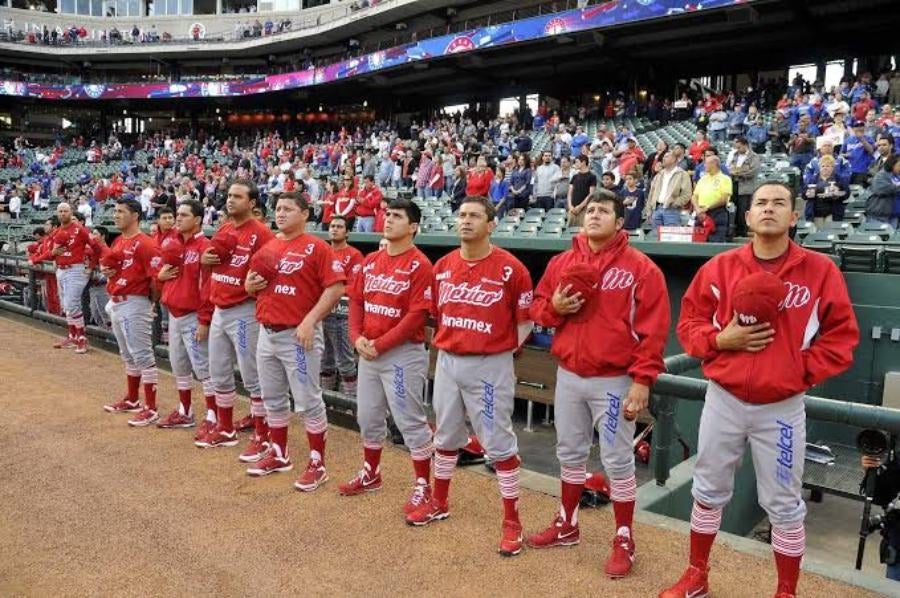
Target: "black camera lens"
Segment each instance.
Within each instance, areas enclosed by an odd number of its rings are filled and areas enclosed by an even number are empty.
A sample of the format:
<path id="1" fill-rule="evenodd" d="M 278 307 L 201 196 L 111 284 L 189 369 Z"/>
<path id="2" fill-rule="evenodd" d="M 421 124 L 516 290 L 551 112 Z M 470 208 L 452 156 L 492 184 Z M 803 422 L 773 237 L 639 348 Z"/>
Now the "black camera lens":
<path id="1" fill-rule="evenodd" d="M 879 430 L 871 429 L 864 429 L 858 435 L 856 441 L 858 449 L 865 455 L 871 457 L 880 457 L 887 452 L 889 445 L 889 440 L 887 434 Z"/>

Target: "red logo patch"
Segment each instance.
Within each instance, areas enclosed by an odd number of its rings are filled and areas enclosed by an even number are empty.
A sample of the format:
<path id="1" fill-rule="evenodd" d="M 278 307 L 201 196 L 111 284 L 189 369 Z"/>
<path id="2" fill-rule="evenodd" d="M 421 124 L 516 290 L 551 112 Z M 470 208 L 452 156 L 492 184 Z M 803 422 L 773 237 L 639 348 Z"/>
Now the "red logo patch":
<path id="1" fill-rule="evenodd" d="M 445 54 L 450 54 L 469 51 L 476 49 L 475 43 L 468 36 L 461 36 L 452 40 L 445 50 Z"/>

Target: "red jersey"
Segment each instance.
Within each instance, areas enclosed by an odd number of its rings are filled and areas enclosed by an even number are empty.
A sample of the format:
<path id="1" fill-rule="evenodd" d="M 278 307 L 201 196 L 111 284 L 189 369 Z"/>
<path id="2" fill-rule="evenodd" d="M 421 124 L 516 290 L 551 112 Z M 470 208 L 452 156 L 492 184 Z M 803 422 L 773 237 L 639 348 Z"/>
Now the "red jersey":
<path id="1" fill-rule="evenodd" d="M 381 191 L 374 185 L 371 189 L 361 188 L 358 193 L 358 202 L 356 208 L 356 216 L 363 217 L 370 217 L 375 216 L 376 212 L 380 207 L 383 197 Z"/>
<path id="2" fill-rule="evenodd" d="M 86 228 L 74 220 L 65 226 L 61 226 L 54 230 L 50 236 L 53 240 L 50 246 L 51 252 L 57 239 L 67 237 L 67 242 L 63 253 L 53 257 L 57 267 L 66 267 L 78 264 L 84 264 L 85 258 L 86 247 L 93 243 Z"/>
<path id="3" fill-rule="evenodd" d="M 322 200 L 322 207 L 321 222 L 326 225 L 330 224 L 334 214 L 334 209 L 336 198 L 336 193 L 327 193 Z"/>
<path id="4" fill-rule="evenodd" d="M 608 245 L 595 254 L 591 249 L 585 236 L 574 236 L 572 249 L 553 257 L 537 287 L 531 313 L 533 320 L 540 325 L 555 328 L 551 352 L 559 358 L 562 367 L 582 377 L 608 377 L 628 374 L 635 382 L 650 386 L 664 368 L 663 357 L 671 321 L 668 297 L 664 276 L 658 267 L 644 254 L 629 246 L 627 233 L 621 231 Z M 601 282 L 595 293 L 577 314 L 560 316 L 553 307 L 552 298 L 566 268 L 575 263 L 585 263 L 598 268 Z"/>
<path id="5" fill-rule="evenodd" d="M 350 338 L 352 343 L 362 336 L 374 342 L 375 349 L 381 354 L 405 342 L 424 343 L 424 328 L 432 303 L 433 270 L 431 262 L 418 248 L 413 247 L 397 256 L 390 256 L 386 250 L 373 252 L 364 259 L 360 275 L 356 276 L 348 293 L 350 297 Z"/>
<path id="6" fill-rule="evenodd" d="M 122 264 L 115 274 L 109 277 L 107 284 L 107 291 L 110 296 L 124 296 L 129 295 L 150 296 L 151 286 L 155 280 L 163 264 L 162 258 L 158 247 L 151 237 L 140 232 L 130 238 L 125 238 L 123 234 L 116 238 L 111 247 L 112 251 L 122 253 L 123 259 Z"/>
<path id="7" fill-rule="evenodd" d="M 196 311 L 200 324 L 209 326 L 214 306 L 210 300 L 210 270 L 201 266 L 200 257 L 210 245 L 210 241 L 206 238 L 202 232 L 198 232 L 185 242 L 181 236 L 166 238 L 167 243 L 180 243 L 184 244 L 183 261 L 177 277 L 163 283 L 161 301 L 175 317 L 182 317 Z"/>
<path id="8" fill-rule="evenodd" d="M 356 197 L 356 192 L 352 190 L 340 190 L 334 198 L 333 215 L 342 215 L 347 219 L 351 219 L 355 217 L 357 208 Z"/>
<path id="9" fill-rule="evenodd" d="M 182 239 L 180 234 L 176 227 L 173 227 L 164 233 L 162 231 L 158 230 L 153 237 L 160 249 L 162 249 L 170 243 L 168 242 L 176 242 L 181 243 Z"/>
<path id="10" fill-rule="evenodd" d="M 715 337 L 733 318 L 732 296 L 734 287 L 740 279 L 763 269 L 754 255 L 751 244 L 716 255 L 700 268 L 683 298 L 677 332 L 679 340 L 688 353 L 703 360 L 704 374 L 738 398 L 751 403 L 770 403 L 787 399 L 846 370 L 853 362 L 852 354 L 859 341 L 859 330 L 843 276 L 837 267 L 828 257 L 802 248 L 791 242 L 787 257 L 777 272 L 787 288 L 787 294 L 777 318 L 772 324 L 775 330 L 774 341 L 761 352 L 719 351 Z"/>
<path id="11" fill-rule="evenodd" d="M 466 182 L 466 194 L 469 196 L 479 196 L 488 197 L 491 184 L 494 178 L 494 174 L 490 168 L 486 168 L 480 175 L 475 168 L 468 172 Z"/>
<path id="12" fill-rule="evenodd" d="M 346 276 L 348 287 L 351 285 L 354 279 L 360 271 L 365 256 L 357 249 L 352 246 L 348 245 L 340 250 L 333 250 L 335 257 L 341 264 Z"/>
<path id="13" fill-rule="evenodd" d="M 463 259 L 458 249 L 440 259 L 434 266 L 433 294 L 436 329 L 433 344 L 440 349 L 454 354 L 496 354 L 514 350 L 519 346 L 517 324 L 530 320 L 529 311 L 534 296 L 530 274 L 523 264 L 506 250 L 492 245 L 490 254 L 481 260 L 469 261 Z"/>
<path id="14" fill-rule="evenodd" d="M 253 218 L 251 218 L 236 228 L 232 222 L 225 222 L 219 229 L 225 231 L 234 231 L 238 239 L 237 245 L 229 262 L 212 267 L 210 291 L 210 299 L 216 307 L 229 308 L 245 301 L 249 298 L 244 288 L 244 283 L 249 267 L 249 261 L 253 254 L 270 240 L 274 238 L 274 234 L 269 227 Z"/>
<path id="15" fill-rule="evenodd" d="M 325 289 L 335 284 L 345 282 L 346 278 L 343 268 L 329 245 L 317 237 L 307 234 L 303 234 L 290 240 L 275 238 L 269 242 L 276 244 L 280 258 L 277 274 L 257 296 L 256 316 L 260 324 L 271 326 L 295 326 L 300 324 L 305 317 L 318 301 Z"/>

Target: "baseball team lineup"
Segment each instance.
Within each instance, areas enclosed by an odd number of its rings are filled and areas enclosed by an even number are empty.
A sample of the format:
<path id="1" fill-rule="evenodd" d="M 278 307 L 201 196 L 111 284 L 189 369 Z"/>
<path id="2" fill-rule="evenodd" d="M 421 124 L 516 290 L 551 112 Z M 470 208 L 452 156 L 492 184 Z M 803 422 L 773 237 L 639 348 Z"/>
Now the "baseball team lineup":
<path id="1" fill-rule="evenodd" d="M 126 376 L 125 396 L 102 407 L 111 414 L 127 413 L 129 427 L 194 428 L 193 445 L 204 450 L 238 446 L 236 367 L 249 398 L 253 432 L 237 458 L 254 478 L 299 470 L 292 486 L 303 493 L 327 490 L 326 445 L 328 421 L 321 380 L 327 333 L 325 320 L 344 295 L 349 300 L 349 341 L 358 357 L 356 397 L 363 465 L 335 490 L 346 498 L 382 489 L 381 456 L 391 418 L 403 438 L 412 462 L 412 489 L 398 514 L 408 526 L 426 527 L 451 516 L 450 487 L 459 454 L 474 432 L 497 473 L 502 513 L 498 551 L 501 555 L 580 544 L 579 508 L 590 451 L 597 435 L 615 522 L 601 572 L 613 580 L 629 577 L 638 554 L 633 522 L 637 491 L 633 445 L 637 415 L 648 407 L 651 388 L 664 368 L 664 353 L 673 322 L 665 276 L 650 258 L 629 244 L 622 197 L 600 188 L 588 200 L 581 232 L 573 237 L 572 247 L 551 258 L 537 283 L 516 255 L 490 242 L 496 223 L 494 204 L 486 197 L 466 196 L 456 214 L 459 245 L 434 263 L 414 244 L 422 213 L 412 200 L 394 199 L 387 206 L 381 248 L 365 256 L 345 243 L 336 248 L 306 230 L 311 208 L 304 193 L 282 192 L 275 207 L 276 232 L 254 214 L 260 194 L 253 182 L 236 178 L 227 190 L 227 220 L 209 240 L 202 231 L 204 206 L 192 199 L 178 204 L 174 229 L 157 240 L 140 231 L 141 204 L 132 198 L 117 201 L 113 215 L 119 235 L 109 247 L 89 235 L 65 202 L 56 208 L 60 224 L 35 261 L 54 260 L 69 335 L 54 346 L 88 352 L 81 298 L 93 264 L 107 280 L 108 310 Z M 710 553 L 734 488 L 735 473 L 750 445 L 760 504 L 771 523 L 778 598 L 796 597 L 805 542 L 806 506 L 801 495 L 806 439 L 805 392 L 850 368 L 860 333 L 842 273 L 828 257 L 799 247 L 789 236 L 799 217 L 793 191 L 781 182 L 764 182 L 755 191 L 745 218 L 754 234 L 747 244 L 718 254 L 701 266 L 683 297 L 675 331 L 683 350 L 700 360 L 709 383 L 701 416 L 692 490 L 688 563 L 681 577 L 659 591 L 660 598 L 709 596 Z M 524 530 L 519 518 L 520 456 L 513 420 L 516 379 L 513 363 L 535 325 L 555 329 L 550 352 L 558 359 L 554 403 L 557 458 L 560 466 L 560 505 L 544 530 Z M 157 300 L 168 312 L 168 351 L 178 397 L 176 409 L 162 417 L 157 399 L 158 373 L 151 332 Z M 288 430 L 295 410 L 306 434 L 308 456 L 288 454 Z M 437 352 L 432 391 L 433 424 L 424 405 L 430 366 L 425 326 L 435 328 L 429 343 Z M 192 391 L 196 379 L 202 387 L 206 415 L 195 414 Z"/>

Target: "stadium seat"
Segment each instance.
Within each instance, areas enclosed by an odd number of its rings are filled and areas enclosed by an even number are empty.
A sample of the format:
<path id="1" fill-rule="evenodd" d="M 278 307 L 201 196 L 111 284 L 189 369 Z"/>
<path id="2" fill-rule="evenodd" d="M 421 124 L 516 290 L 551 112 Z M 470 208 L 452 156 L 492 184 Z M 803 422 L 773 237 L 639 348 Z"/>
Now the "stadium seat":
<path id="1" fill-rule="evenodd" d="M 831 253 L 833 249 L 835 241 L 840 237 L 833 231 L 822 230 L 810 234 L 803 240 L 803 247 L 809 249 L 826 253 Z"/>
<path id="2" fill-rule="evenodd" d="M 494 234 L 500 236 L 512 236 L 515 232 L 516 228 L 516 224 L 512 223 L 505 223 L 505 222 L 498 225 L 495 229 Z"/>
<path id="3" fill-rule="evenodd" d="M 549 237 L 560 237 L 563 229 L 562 225 L 554 224 L 545 224 L 540 230 L 540 236 Z"/>
<path id="4" fill-rule="evenodd" d="M 874 234 L 878 234 L 884 240 L 888 240 L 895 232 L 889 224 L 871 221 L 862 223 L 858 229 L 859 232 Z"/>

